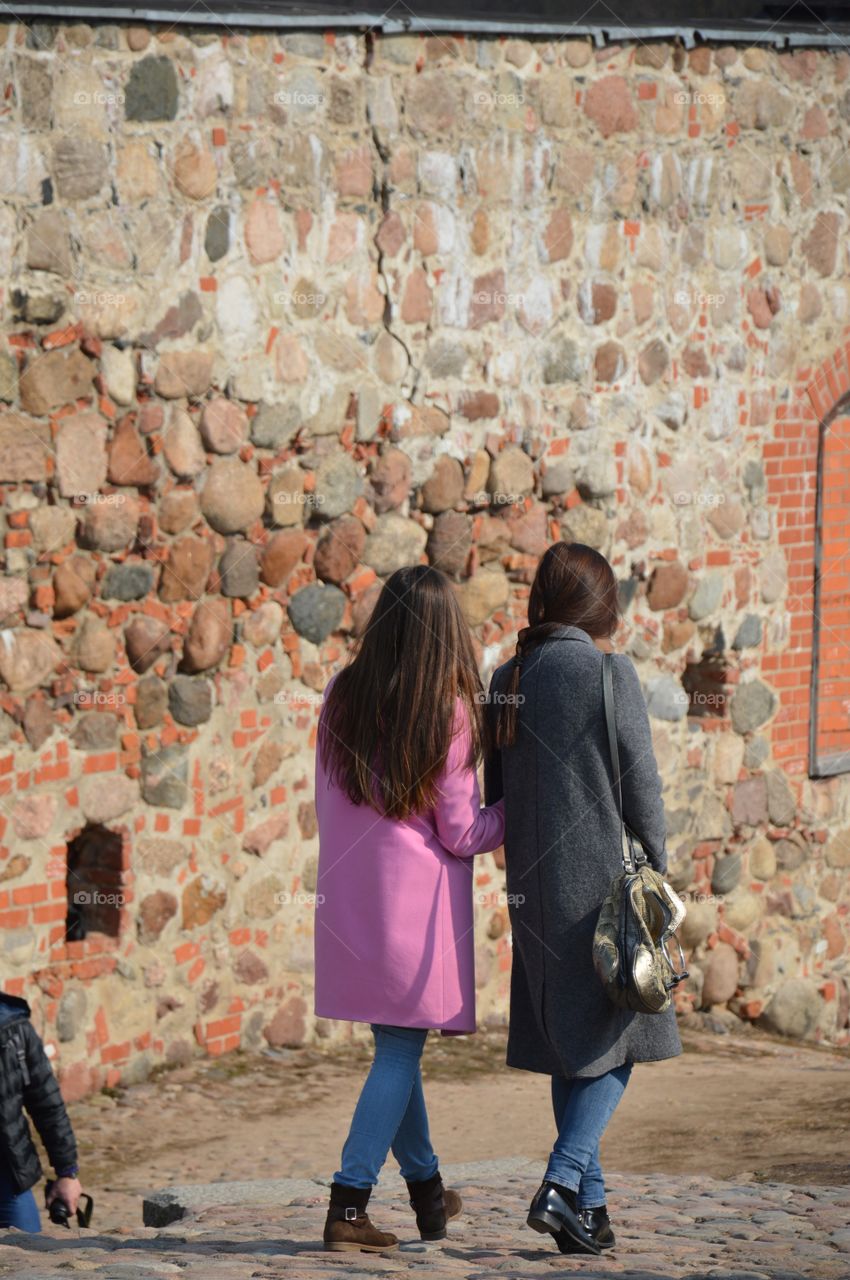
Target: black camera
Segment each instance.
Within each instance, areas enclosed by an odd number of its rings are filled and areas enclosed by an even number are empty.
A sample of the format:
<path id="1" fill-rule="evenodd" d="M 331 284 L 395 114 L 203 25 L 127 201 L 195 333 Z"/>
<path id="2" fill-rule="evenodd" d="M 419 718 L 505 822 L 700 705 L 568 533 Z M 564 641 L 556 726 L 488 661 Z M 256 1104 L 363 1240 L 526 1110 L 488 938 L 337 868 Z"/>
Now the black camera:
<path id="1" fill-rule="evenodd" d="M 50 1219 L 54 1224 L 64 1226 L 70 1230 L 71 1210 L 66 1202 L 57 1195 L 47 1207 Z M 93 1208 L 93 1200 L 91 1196 L 82 1193 L 76 1212 L 77 1223 L 81 1227 L 88 1227 L 91 1220 Z M 45 1187 L 45 1202 L 47 1205 L 47 1198 L 54 1184 L 54 1180 L 47 1180 Z M 84 1200 L 86 1203 L 85 1208 L 81 1207 Z"/>

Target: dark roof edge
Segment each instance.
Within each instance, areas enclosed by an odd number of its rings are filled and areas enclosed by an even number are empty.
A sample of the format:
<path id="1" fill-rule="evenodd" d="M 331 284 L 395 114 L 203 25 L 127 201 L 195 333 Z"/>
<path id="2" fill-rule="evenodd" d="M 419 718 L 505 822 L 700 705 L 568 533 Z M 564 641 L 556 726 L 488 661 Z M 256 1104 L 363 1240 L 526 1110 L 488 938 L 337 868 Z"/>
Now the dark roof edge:
<path id="1" fill-rule="evenodd" d="M 692 26 L 654 24 L 636 27 L 604 24 L 515 22 L 470 18 L 462 19 L 433 17 L 419 18 L 408 11 L 404 18 L 394 18 L 386 12 L 342 12 L 336 10 L 308 13 L 273 13 L 248 6 L 238 10 L 195 8 L 180 13 L 176 10 L 116 3 L 81 3 L 58 10 L 56 4 L 31 2 L 4 6 L 3 20 L 50 18 L 56 21 L 121 20 L 143 24 L 162 22 L 171 25 L 303 30 L 312 29 L 374 30 L 386 35 L 444 32 L 488 35 L 551 36 L 592 36 L 596 46 L 639 40 L 681 39 L 687 49 L 706 41 L 727 43 L 764 44 L 786 47 L 848 48 L 850 33 L 834 31 L 821 24 L 811 29 L 745 22 L 722 25 L 701 24 Z"/>

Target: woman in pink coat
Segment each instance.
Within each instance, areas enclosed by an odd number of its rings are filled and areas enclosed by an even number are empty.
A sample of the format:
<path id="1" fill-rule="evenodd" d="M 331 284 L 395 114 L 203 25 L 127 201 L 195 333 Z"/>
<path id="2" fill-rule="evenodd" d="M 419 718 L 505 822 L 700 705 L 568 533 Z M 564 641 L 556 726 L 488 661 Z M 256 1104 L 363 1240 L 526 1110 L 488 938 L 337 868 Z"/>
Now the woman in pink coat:
<path id="1" fill-rule="evenodd" d="M 460 1197 L 443 1187 L 430 1137 L 420 1074 L 420 1059 L 429 1028 L 448 1034 L 475 1031 L 472 877 L 472 855 L 497 848 L 503 841 L 503 804 L 481 809 L 476 767 L 483 750 L 482 690 L 469 635 L 448 579 L 437 569 L 419 566 L 397 570 L 386 582 L 352 662 L 329 682 L 319 723 L 315 787 L 320 843 L 315 932 L 315 1009 L 318 1016 L 371 1023 L 376 1054 L 359 1099 L 331 1191 L 324 1237 L 326 1249 L 380 1251 L 399 1247 L 396 1236 L 376 1230 L 365 1213 L 370 1194 L 390 1148 L 398 1161 L 423 1240 L 444 1238 L 447 1218 L 460 1211 Z"/>

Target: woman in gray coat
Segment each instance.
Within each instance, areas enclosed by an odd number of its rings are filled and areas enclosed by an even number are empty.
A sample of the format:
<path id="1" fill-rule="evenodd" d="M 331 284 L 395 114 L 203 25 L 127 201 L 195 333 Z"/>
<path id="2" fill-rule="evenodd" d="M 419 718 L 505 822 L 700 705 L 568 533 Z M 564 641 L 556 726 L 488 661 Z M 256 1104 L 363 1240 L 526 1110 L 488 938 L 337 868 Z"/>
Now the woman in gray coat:
<path id="1" fill-rule="evenodd" d="M 507 1065 L 550 1075 L 558 1136 L 541 1186 L 532 1203 L 528 1223 L 537 1230 L 551 1232 L 562 1252 L 596 1253 L 612 1245 L 598 1143 L 627 1083 L 633 1063 L 668 1058 L 682 1053 L 674 1012 L 652 1015 L 620 1010 L 609 999 L 593 967 L 592 943 L 596 920 L 613 878 L 622 871 L 619 818 L 614 795 L 602 690 L 602 652 L 594 641 L 609 641 L 620 621 L 616 579 L 607 559 L 589 546 L 559 543 L 542 557 L 530 594 L 528 627 L 520 631 L 515 658 L 495 671 L 490 687 L 489 712 L 495 746 L 486 770 L 487 804 L 506 799 L 505 855 L 513 950 Z M 666 870 L 665 815 L 646 708 L 636 670 L 627 655 L 617 655 L 612 667 L 625 821 L 658 871 Z"/>

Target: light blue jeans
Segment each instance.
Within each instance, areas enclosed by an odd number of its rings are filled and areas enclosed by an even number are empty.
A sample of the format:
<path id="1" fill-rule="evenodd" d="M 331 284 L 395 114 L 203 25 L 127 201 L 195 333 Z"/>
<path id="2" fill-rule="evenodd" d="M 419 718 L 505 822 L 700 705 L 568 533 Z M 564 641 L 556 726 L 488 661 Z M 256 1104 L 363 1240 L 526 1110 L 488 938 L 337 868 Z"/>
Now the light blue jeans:
<path id="1" fill-rule="evenodd" d="M 550 1156 L 544 1180 L 569 1188 L 577 1193 L 577 1203 L 580 1208 L 595 1208 L 605 1204 L 605 1184 L 599 1158 L 599 1145 L 610 1118 L 621 1098 L 631 1073 L 632 1064 L 628 1063 L 598 1077 L 569 1078 L 552 1076 L 552 1100 L 558 1136 Z"/>
<path id="2" fill-rule="evenodd" d="M 420 1070 L 420 1059 L 428 1033 L 426 1029 L 406 1028 L 372 1024 L 375 1043 L 375 1056 L 355 1109 L 349 1133 L 343 1148 L 340 1169 L 334 1176 L 334 1181 L 347 1187 L 370 1188 L 377 1182 L 379 1173 L 391 1148 L 399 1164 L 401 1176 L 410 1181 L 424 1181 L 437 1173 L 438 1161 L 431 1144 Z"/>
<path id="3" fill-rule="evenodd" d="M 38 1208 L 32 1191 L 17 1192 L 5 1168 L 0 1167 L 0 1229 L 14 1227 L 22 1231 L 37 1233 L 42 1231 Z"/>

